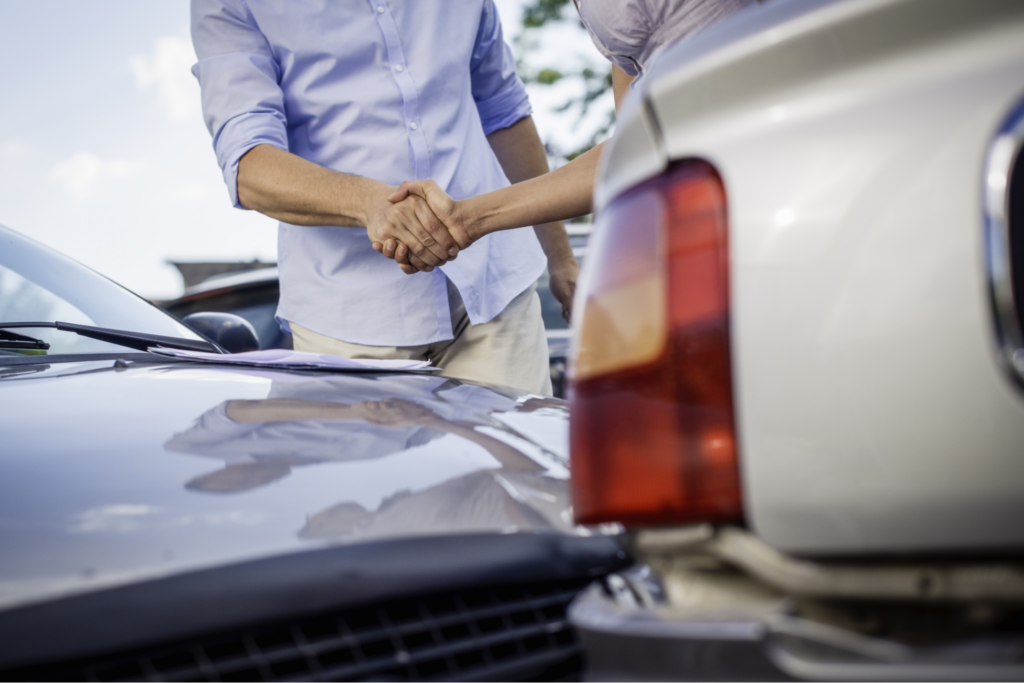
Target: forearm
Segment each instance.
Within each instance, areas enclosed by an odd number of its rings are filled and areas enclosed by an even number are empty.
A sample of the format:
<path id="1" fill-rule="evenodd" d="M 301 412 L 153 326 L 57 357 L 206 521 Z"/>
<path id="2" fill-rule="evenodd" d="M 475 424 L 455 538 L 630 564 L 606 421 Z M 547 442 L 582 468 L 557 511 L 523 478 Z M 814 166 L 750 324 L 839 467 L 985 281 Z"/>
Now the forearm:
<path id="1" fill-rule="evenodd" d="M 544 468 L 517 449 L 501 440 L 479 431 L 471 424 L 451 421 L 437 417 L 423 423 L 428 426 L 443 432 L 453 434 L 461 437 L 482 447 L 502 465 L 502 469 L 515 471 L 542 472 Z"/>
<path id="2" fill-rule="evenodd" d="M 259 145 L 244 155 L 239 162 L 238 177 L 238 194 L 240 203 L 245 207 L 291 224 L 314 226 L 332 225 L 366 227 L 366 198 L 370 193 L 387 194 L 393 189 L 380 182 L 361 177 L 336 172 L 270 145 Z"/>
<path id="3" fill-rule="evenodd" d="M 473 233 L 486 234 L 495 231 L 532 225 L 538 226 L 581 216 L 592 212 L 593 190 L 598 164 L 606 143 L 602 143 L 556 170 L 548 173 L 546 158 L 534 129 L 536 143 L 527 145 L 532 150 L 522 167 L 505 168 L 512 185 L 497 191 L 475 197 L 464 201 L 465 215 L 473 217 Z M 497 154 L 499 147 L 513 147 L 514 138 L 530 138 L 529 130 L 518 130 L 529 120 L 529 129 L 533 129 L 532 119 L 524 119 L 508 129 L 497 131 L 489 138 Z M 625 97 L 634 78 L 613 66 L 613 86 L 616 110 Z M 538 236 L 543 242 L 544 238 L 538 230 Z M 502 159 L 503 169 L 507 163 Z"/>
<path id="4" fill-rule="evenodd" d="M 349 419 L 352 411 L 349 405 L 294 399 L 264 399 L 260 400 L 232 400 L 227 403 L 226 414 L 233 422 L 244 423 L 282 422 L 304 420 Z"/>
<path id="5" fill-rule="evenodd" d="M 461 202 L 460 210 L 467 218 L 472 232 L 477 235 L 483 235 L 500 230 L 550 223 L 577 217 L 591 212 L 594 180 L 604 142 L 558 169 L 493 192 L 477 196 Z"/>

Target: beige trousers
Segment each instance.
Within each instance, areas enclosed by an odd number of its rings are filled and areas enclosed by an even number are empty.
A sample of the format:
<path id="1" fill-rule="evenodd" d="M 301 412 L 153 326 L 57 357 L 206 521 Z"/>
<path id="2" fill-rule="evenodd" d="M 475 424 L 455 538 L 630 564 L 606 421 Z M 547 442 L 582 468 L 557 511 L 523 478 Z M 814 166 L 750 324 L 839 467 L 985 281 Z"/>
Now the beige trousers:
<path id="1" fill-rule="evenodd" d="M 290 322 L 295 350 L 330 354 L 353 359 L 393 359 L 426 360 L 443 369 L 440 374 L 447 377 L 507 386 L 527 392 L 548 395 L 552 393 L 548 346 L 535 284 L 512 300 L 499 316 L 486 323 L 471 325 L 463 303 L 456 288 L 449 283 L 448 290 L 451 309 L 454 339 L 422 345 L 395 347 L 361 345 L 337 340 Z"/>

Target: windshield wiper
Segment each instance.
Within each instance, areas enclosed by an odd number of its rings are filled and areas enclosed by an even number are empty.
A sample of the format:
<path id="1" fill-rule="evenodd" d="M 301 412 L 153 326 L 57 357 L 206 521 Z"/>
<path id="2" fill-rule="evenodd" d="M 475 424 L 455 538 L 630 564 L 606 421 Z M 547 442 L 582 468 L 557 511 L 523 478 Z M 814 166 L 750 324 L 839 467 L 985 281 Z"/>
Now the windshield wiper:
<path id="1" fill-rule="evenodd" d="M 46 350 L 51 347 L 48 343 L 40 339 L 0 329 L 0 348 L 9 349 L 38 350 Z"/>
<path id="2" fill-rule="evenodd" d="M 156 346 L 214 353 L 225 353 L 223 349 L 212 342 L 126 331 L 61 322 L 16 322 L 10 323 L 0 322 L 0 334 L 4 328 L 30 328 L 34 327 L 53 328 L 102 341 L 119 345 L 141 351 L 145 351 Z M 25 340 L 42 341 L 14 333 L 2 333 L 21 337 Z M 49 348 L 49 344 L 44 347 L 24 347 L 27 348 Z M 0 341 L 0 344 L 10 343 Z"/>

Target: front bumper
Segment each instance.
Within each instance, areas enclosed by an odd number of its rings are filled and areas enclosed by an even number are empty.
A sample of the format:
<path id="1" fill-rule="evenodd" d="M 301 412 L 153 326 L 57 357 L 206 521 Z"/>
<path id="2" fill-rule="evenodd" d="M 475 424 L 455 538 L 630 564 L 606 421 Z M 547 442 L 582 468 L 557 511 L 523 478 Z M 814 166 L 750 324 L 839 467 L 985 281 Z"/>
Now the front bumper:
<path id="1" fill-rule="evenodd" d="M 580 537 L 557 534 L 480 534 L 416 537 L 321 548 L 211 568 L 0 611 L 0 680 L 194 680 L 399 679 L 414 678 L 528 680 L 579 656 L 574 635 L 564 622 L 565 605 L 586 583 L 631 561 L 615 537 Z"/>
<path id="2" fill-rule="evenodd" d="M 781 592 L 728 565 L 697 555 L 673 558 L 674 566 L 655 559 L 658 573 L 645 564 L 606 577 L 580 594 L 569 609 L 569 620 L 576 628 L 586 654 L 588 680 L 1024 680 L 1024 629 L 1018 604 L 988 603 L 950 605 L 901 602 L 865 603 L 850 601 L 808 600 Z M 971 628 L 971 615 L 1000 610 L 1012 618 Z M 888 622 L 872 630 L 866 626 L 868 618 Z"/>

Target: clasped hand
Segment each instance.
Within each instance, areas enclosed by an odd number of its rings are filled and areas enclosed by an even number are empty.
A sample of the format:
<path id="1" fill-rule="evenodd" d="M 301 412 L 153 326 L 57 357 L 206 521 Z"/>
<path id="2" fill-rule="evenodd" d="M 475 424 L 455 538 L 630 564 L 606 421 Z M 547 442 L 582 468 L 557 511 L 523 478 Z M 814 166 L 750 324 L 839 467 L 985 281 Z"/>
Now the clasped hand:
<path id="1" fill-rule="evenodd" d="M 456 258 L 460 250 L 469 247 L 475 239 L 459 215 L 457 203 L 433 181 L 406 181 L 383 202 L 378 199 L 368 213 L 367 230 L 375 250 L 394 260 L 405 273 L 430 272 L 437 266 Z"/>
<path id="2" fill-rule="evenodd" d="M 395 261 L 406 274 L 432 271 L 434 267 L 456 258 L 460 250 L 467 248 L 484 233 L 466 214 L 463 203 L 454 200 L 432 180 L 405 182 L 386 199 L 388 203 L 380 207 L 381 222 L 379 227 L 368 222 L 368 233 L 376 251 Z M 565 248 L 548 258 L 549 283 L 551 292 L 563 307 L 563 316 L 568 322 L 579 272 L 579 267 L 566 241 Z"/>

